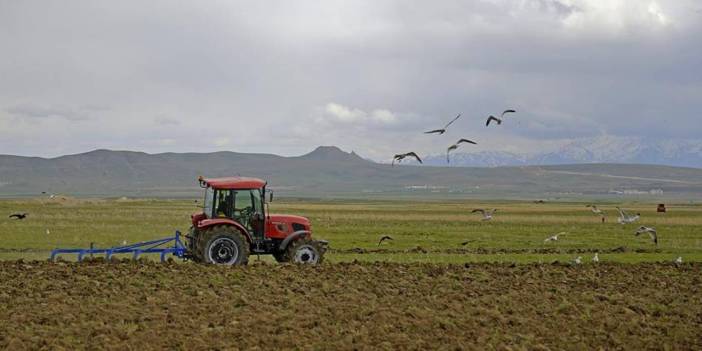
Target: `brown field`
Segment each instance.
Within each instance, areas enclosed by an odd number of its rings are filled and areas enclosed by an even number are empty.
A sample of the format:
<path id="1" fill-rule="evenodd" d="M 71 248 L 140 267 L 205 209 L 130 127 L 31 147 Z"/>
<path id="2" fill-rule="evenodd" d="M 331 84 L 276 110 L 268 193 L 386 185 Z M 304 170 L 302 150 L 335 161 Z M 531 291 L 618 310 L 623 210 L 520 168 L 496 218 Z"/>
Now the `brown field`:
<path id="1" fill-rule="evenodd" d="M 11 350 L 30 349 L 279 349 L 629 349 L 702 349 L 702 264 L 690 263 L 679 265 L 654 263 L 622 264 L 605 263 L 575 266 L 555 264 L 482 264 L 460 265 L 365 263 L 340 263 L 311 267 L 257 263 L 239 268 L 167 263 L 61 263 L 0 261 L 0 348 Z"/>

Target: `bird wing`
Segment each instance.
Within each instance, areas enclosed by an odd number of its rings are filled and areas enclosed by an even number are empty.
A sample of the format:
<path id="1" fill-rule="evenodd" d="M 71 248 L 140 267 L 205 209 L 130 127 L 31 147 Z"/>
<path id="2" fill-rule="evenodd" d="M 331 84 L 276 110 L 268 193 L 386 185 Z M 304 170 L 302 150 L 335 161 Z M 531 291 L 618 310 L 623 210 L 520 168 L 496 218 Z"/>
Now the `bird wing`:
<path id="1" fill-rule="evenodd" d="M 516 111 L 512 109 L 508 109 L 504 111 L 503 112 L 501 115 L 501 117 L 505 117 L 503 116 L 507 113 L 515 113 Z"/>
<path id="2" fill-rule="evenodd" d="M 13 214 L 11 215 L 7 218 L 11 218 L 15 217 L 19 218 L 19 214 Z"/>
<path id="3" fill-rule="evenodd" d="M 443 129 L 435 129 L 437 130 L 433 130 L 425 132 L 423 133 L 427 134 L 442 133 L 446 131 Z"/>
<path id="4" fill-rule="evenodd" d="M 455 144 L 457 145 L 463 143 L 468 143 L 472 144 L 477 145 L 477 143 L 471 140 L 465 139 L 461 138 L 463 139 L 461 139 Z"/>
<path id="5" fill-rule="evenodd" d="M 485 214 L 485 210 L 483 209 L 475 209 L 470 212 L 473 213 L 479 212 L 483 214 L 483 215 Z"/>
<path id="6" fill-rule="evenodd" d="M 657 238 L 657 234 L 655 230 L 651 230 L 653 231 L 648 231 L 648 233 L 651 239 L 657 244 L 658 242 Z"/>
<path id="7" fill-rule="evenodd" d="M 486 126 L 489 126 L 490 122 L 494 120 L 495 121 L 499 122 L 501 121 L 497 118 L 491 115 L 492 116 L 489 116 L 486 122 Z"/>
<path id="8" fill-rule="evenodd" d="M 620 217 L 624 218 L 628 217 L 628 216 L 625 211 L 618 207 L 615 208 L 619 211 Z"/>
<path id="9" fill-rule="evenodd" d="M 415 158 L 420 164 L 423 164 L 423 162 L 419 156 L 414 152 L 409 152 L 411 153 L 407 153 L 406 156 L 411 156 Z"/>
<path id="10" fill-rule="evenodd" d="M 447 128 L 458 119 L 461 117 L 461 114 L 458 114 L 455 118 L 448 123 L 444 128 L 445 129 Z"/>

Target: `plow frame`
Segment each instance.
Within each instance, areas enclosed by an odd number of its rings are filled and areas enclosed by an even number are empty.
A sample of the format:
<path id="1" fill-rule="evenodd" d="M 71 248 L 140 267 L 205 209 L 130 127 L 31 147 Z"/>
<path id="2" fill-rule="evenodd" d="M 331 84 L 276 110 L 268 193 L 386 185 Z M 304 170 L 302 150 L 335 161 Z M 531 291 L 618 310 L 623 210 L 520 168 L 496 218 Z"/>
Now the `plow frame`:
<path id="1" fill-rule="evenodd" d="M 114 254 L 127 254 L 131 253 L 134 260 L 137 260 L 141 254 L 151 254 L 155 253 L 160 254 L 160 258 L 163 263 L 166 259 L 166 255 L 171 254 L 180 258 L 185 258 L 187 250 L 181 238 L 182 236 L 181 232 L 176 230 L 174 236 L 155 240 L 141 242 L 133 244 L 120 246 L 116 246 L 108 248 L 92 248 L 86 249 L 82 248 L 58 249 L 54 249 L 51 253 L 50 260 L 55 262 L 56 256 L 63 254 L 77 254 L 79 263 L 86 255 L 103 254 L 108 262 Z M 173 242 L 173 246 L 167 247 L 162 246 Z"/>

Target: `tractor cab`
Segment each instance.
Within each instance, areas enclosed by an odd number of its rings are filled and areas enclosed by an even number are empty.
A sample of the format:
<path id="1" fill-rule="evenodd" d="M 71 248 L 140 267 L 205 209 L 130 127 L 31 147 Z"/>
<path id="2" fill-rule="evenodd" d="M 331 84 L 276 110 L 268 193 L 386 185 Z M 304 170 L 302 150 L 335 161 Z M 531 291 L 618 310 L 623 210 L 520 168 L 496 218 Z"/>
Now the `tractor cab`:
<path id="1" fill-rule="evenodd" d="M 307 218 L 291 215 L 276 215 L 268 213 L 268 204 L 272 199 L 272 192 L 267 192 L 266 187 L 267 183 L 261 179 L 241 177 L 213 178 L 208 179 L 200 177 L 198 180 L 201 187 L 205 189 L 203 211 L 192 215 L 192 226 L 188 236 L 191 255 L 194 260 L 212 263 L 227 264 L 245 264 L 249 253 L 260 254 L 271 254 L 280 262 L 320 263 L 326 250 L 327 242 L 312 240 L 311 225 Z"/>
<path id="2" fill-rule="evenodd" d="M 215 183 L 215 185 L 206 184 L 205 189 L 205 195 L 203 213 L 208 219 L 225 218 L 233 220 L 246 228 L 253 237 L 260 240 L 264 238 L 265 218 L 265 200 L 266 186 L 265 182 L 260 181 L 253 179 L 237 179 L 225 184 L 219 183 Z"/>

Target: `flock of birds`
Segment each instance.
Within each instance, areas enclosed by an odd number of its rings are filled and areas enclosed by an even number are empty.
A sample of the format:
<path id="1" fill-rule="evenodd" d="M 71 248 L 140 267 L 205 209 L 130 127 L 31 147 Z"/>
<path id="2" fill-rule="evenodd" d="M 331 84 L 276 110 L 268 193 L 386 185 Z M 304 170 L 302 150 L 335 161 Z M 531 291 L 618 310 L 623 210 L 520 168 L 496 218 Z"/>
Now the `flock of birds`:
<path id="1" fill-rule="evenodd" d="M 619 224 L 630 224 L 636 222 L 641 218 L 641 214 L 637 213 L 634 215 L 629 214 L 624 210 L 619 207 L 615 207 L 619 214 L 617 220 Z M 641 235 L 647 234 L 652 242 L 657 246 L 659 242 L 657 230 L 653 227 L 641 226 L 634 232 L 634 236 L 638 237 Z M 480 213 L 482 216 L 481 221 L 489 221 L 493 219 L 495 213 L 499 209 L 488 209 L 478 208 L 471 211 L 471 213 Z M 551 235 L 544 239 L 544 243 L 557 242 L 561 236 L 569 235 L 569 232 L 560 232 Z M 586 205 L 595 214 L 602 216 L 602 222 L 605 223 L 605 212 L 595 205 Z M 378 246 L 387 241 L 395 241 L 390 235 L 382 235 L 378 243 Z M 592 262 L 596 263 L 600 261 L 598 253 L 596 253 L 592 258 Z M 582 264 L 582 257 L 578 256 L 573 261 L 574 264 Z M 682 257 L 678 257 L 673 261 L 677 264 L 682 263 Z M 469 240 L 461 243 L 462 247 L 475 240 Z"/>
<path id="2" fill-rule="evenodd" d="M 415 151 L 394 155 L 392 162 L 392 167 L 396 163 L 400 163 L 407 158 L 413 158 L 421 164 L 423 163 L 422 159 Z M 446 156 L 447 163 L 450 163 L 450 153 L 458 149 L 462 143 L 477 145 L 476 142 L 469 139 L 461 138 L 455 143 L 447 147 Z M 486 128 L 494 121 L 497 125 L 501 125 L 503 122 L 506 114 L 511 113 L 516 113 L 516 110 L 512 109 L 507 109 L 502 112 L 499 118 L 492 115 L 489 116 L 486 121 Z M 459 114 L 449 122 L 444 127 L 424 132 L 425 134 L 444 135 L 450 126 L 460 118 L 462 114 Z"/>

